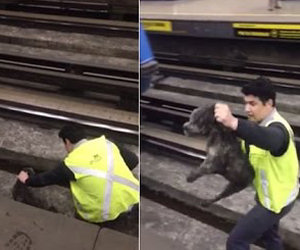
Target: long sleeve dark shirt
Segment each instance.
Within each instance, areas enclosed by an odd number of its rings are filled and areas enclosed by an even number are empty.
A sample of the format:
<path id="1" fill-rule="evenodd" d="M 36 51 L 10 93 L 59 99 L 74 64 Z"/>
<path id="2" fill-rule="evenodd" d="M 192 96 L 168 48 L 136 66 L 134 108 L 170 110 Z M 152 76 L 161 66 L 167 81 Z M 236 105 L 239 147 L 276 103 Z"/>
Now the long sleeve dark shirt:
<path id="1" fill-rule="evenodd" d="M 287 130 L 284 125 L 278 122 L 271 123 L 268 127 L 259 126 L 259 125 L 253 122 L 247 120 L 239 119 L 238 122 L 237 132 L 237 136 L 243 139 L 246 143 L 250 145 L 254 145 L 260 148 L 270 151 L 272 155 L 276 156 L 280 156 L 284 154 L 288 147 L 289 143 L 289 134 Z"/>
<path id="2" fill-rule="evenodd" d="M 75 181 L 75 177 L 72 171 L 62 162 L 59 166 L 49 171 L 42 173 L 30 176 L 26 181 L 26 185 L 36 187 L 41 187 L 55 184 L 68 185 L 70 181 Z M 119 146 L 118 146 L 120 153 L 126 164 L 129 168 L 131 170 L 137 166 L 138 162 L 138 158 L 135 153 L 132 152 L 123 147 Z"/>

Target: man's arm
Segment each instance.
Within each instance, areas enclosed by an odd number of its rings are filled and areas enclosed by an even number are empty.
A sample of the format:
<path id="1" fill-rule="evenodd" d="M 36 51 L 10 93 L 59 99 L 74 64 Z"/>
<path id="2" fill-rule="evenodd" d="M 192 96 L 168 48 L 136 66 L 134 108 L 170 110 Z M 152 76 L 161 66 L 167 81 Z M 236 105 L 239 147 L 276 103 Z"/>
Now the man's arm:
<path id="1" fill-rule="evenodd" d="M 215 109 L 215 117 L 217 121 L 221 123 L 225 126 L 237 132 L 237 136 L 245 140 L 248 144 L 252 144 L 263 149 L 268 150 L 275 156 L 279 156 L 283 154 L 287 150 L 289 142 L 289 134 L 286 128 L 281 124 L 277 122 L 272 124 L 267 127 L 263 127 L 253 122 L 246 120 L 238 119 L 232 115 L 232 114 L 227 104 L 216 104 Z"/>
<path id="2" fill-rule="evenodd" d="M 277 156 L 284 154 L 288 147 L 289 143 L 289 134 L 287 130 L 281 123 L 277 122 L 272 123 L 267 127 L 263 127 L 258 125 L 253 122 L 241 119 L 238 119 L 238 124 L 236 132 L 237 132 L 237 136 L 245 140 L 249 144 L 251 144 L 263 149 L 270 151 L 272 155 Z"/>
<path id="3" fill-rule="evenodd" d="M 65 185 L 69 183 L 69 181 L 75 180 L 75 177 L 72 171 L 65 166 L 62 162 L 59 166 L 49 171 L 42 173 L 29 176 L 25 171 L 21 171 L 18 176 L 18 179 L 23 183 L 29 186 L 36 187 L 41 187 L 56 184 L 60 184 Z"/>

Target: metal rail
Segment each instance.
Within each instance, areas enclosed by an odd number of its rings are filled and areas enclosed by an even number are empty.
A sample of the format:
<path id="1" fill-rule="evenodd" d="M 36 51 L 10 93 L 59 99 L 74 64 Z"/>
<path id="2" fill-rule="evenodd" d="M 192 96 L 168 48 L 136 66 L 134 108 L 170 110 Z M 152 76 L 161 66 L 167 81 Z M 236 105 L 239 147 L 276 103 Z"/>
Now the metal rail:
<path id="1" fill-rule="evenodd" d="M 141 131 L 141 139 L 143 143 L 143 147 L 147 147 L 148 145 L 155 146 L 156 149 L 161 148 L 159 149 L 167 150 L 171 152 L 175 152 L 183 156 L 187 156 L 193 160 L 197 161 L 202 160 L 206 158 L 205 145 L 204 138 L 188 138 L 181 134 L 174 133 L 167 130 L 169 128 L 160 128 L 152 129 L 153 123 L 149 123 L 143 125 Z"/>
<path id="2" fill-rule="evenodd" d="M 33 82 L 41 84 L 52 85 L 58 86 L 64 89 L 76 91 L 92 91 L 97 92 L 103 94 L 108 94 L 115 95 L 120 97 L 119 105 L 124 107 L 126 109 L 133 110 L 137 110 L 138 90 L 138 85 L 135 83 L 125 81 L 117 80 L 113 80 L 105 78 L 100 78 L 89 76 L 75 75 L 71 73 L 65 72 L 55 72 L 43 69 L 35 69 L 23 66 L 17 66 L 0 63 L 0 76 L 5 78 L 14 79 Z"/>
<path id="3" fill-rule="evenodd" d="M 233 69 L 234 72 L 237 72 L 253 74 L 262 74 L 277 77 L 300 79 L 300 66 L 298 65 L 274 63 L 257 61 L 244 60 L 232 59 L 228 59 L 220 58 L 214 59 L 207 57 L 196 57 L 180 55 L 181 54 L 169 53 L 158 52 L 154 54 L 161 63 L 166 64 L 182 66 L 188 66 L 197 68 L 216 69 L 220 68 L 221 70 L 225 67 Z"/>
<path id="4" fill-rule="evenodd" d="M 251 80 L 255 79 L 259 76 L 264 74 L 264 72 L 256 70 L 256 76 L 255 74 L 228 72 L 220 70 L 206 69 L 200 68 L 190 67 L 179 65 L 164 64 L 160 64 L 159 70 L 161 74 L 167 76 L 188 77 L 192 79 L 203 79 L 225 83 L 230 85 L 241 86 L 245 85 Z M 291 74 L 285 74 L 285 76 L 290 78 L 270 77 L 276 89 L 280 92 L 287 93 L 300 94 L 300 83 L 298 79 L 293 79 Z M 300 77 L 300 70 L 299 75 Z"/>
<path id="5" fill-rule="evenodd" d="M 111 13 L 111 7 L 107 4 L 103 3 L 102 5 L 98 5 L 94 4 L 94 6 L 75 4 L 68 4 L 64 3 L 56 2 L 51 3 L 50 1 L 32 1 L 28 2 L 24 2 L 13 4 L 6 5 L 6 9 L 14 11 L 30 12 L 35 13 L 42 13 L 47 14 L 60 15 L 80 17 L 87 18 L 85 17 L 92 18 L 109 19 Z M 94 7 L 95 9 L 91 8 Z"/>
<path id="6" fill-rule="evenodd" d="M 113 138 L 118 141 L 128 142 L 134 144 L 138 144 L 138 125 L 132 125 L 121 122 L 112 121 L 88 116 L 88 114 L 83 115 L 57 110 L 19 103 L 17 102 L 0 100 L 0 113 L 2 117 L 10 118 L 28 121 L 43 125 L 43 126 L 60 127 L 64 124 L 71 123 L 75 123 L 79 124 L 83 126 L 88 130 L 90 134 L 94 135 L 105 134 L 109 137 Z"/>
<path id="7" fill-rule="evenodd" d="M 54 15 L 47 15 L 32 13 L 25 13 L 21 12 L 4 10 L 0 10 L 0 20 L 2 24 L 22 26 L 26 27 L 47 29 L 51 29 L 68 32 L 72 32 L 96 34 L 115 36 L 122 37 L 138 38 L 138 24 L 133 22 L 109 20 L 92 19 L 86 18 L 70 17 Z"/>
<path id="8" fill-rule="evenodd" d="M 32 0 L 28 1 L 21 1 L 4 5 L 7 10 L 17 11 L 50 14 L 81 17 L 88 18 L 115 19 L 119 19 L 133 21 L 137 21 L 138 13 L 138 4 L 119 4 L 118 2 L 112 3 L 108 1 L 96 2 L 87 1 L 53 0 Z"/>
<path id="9" fill-rule="evenodd" d="M 99 63 L 95 64 L 81 63 L 77 61 L 73 61 L 65 59 L 63 61 L 50 58 L 40 57 L 39 56 L 23 55 L 18 54 L 9 52 L 0 52 L 0 63 L 3 63 L 11 65 L 22 66 L 33 68 L 51 70 L 49 71 L 64 72 L 71 73 L 77 75 L 81 75 L 92 76 L 101 78 L 105 78 L 115 80 L 120 80 L 124 81 L 138 84 L 138 67 L 134 68 L 130 67 L 115 66 L 102 63 L 100 65 Z"/>

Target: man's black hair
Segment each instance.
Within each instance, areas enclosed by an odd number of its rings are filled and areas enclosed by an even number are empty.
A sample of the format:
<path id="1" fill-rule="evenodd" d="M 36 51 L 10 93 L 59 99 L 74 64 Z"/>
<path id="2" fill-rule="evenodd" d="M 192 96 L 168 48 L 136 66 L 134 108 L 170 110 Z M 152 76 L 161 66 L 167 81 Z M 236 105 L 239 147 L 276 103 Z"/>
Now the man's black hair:
<path id="1" fill-rule="evenodd" d="M 248 84 L 242 87 L 242 90 L 241 90 L 244 95 L 252 95 L 259 98 L 262 102 L 264 105 L 269 99 L 273 100 L 273 106 L 275 106 L 276 102 L 276 93 L 274 87 L 271 82 L 269 78 L 260 76 L 262 77 L 259 77 Z"/>
<path id="2" fill-rule="evenodd" d="M 67 125 L 62 128 L 59 132 L 58 136 L 62 139 L 65 143 L 67 138 L 72 144 L 75 144 L 81 140 L 86 138 L 86 135 L 83 129 L 79 126 L 74 124 L 75 125 Z"/>

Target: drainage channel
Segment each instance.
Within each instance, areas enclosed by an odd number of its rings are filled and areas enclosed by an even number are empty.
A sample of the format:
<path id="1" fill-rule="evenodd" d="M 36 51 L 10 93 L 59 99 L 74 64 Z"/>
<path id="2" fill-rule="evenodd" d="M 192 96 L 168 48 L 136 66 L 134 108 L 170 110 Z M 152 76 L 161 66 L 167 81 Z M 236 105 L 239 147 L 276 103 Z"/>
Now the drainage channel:
<path id="1" fill-rule="evenodd" d="M 17 181 L 16 176 L 18 172 L 25 168 L 31 167 L 27 163 L 17 162 L 18 161 L 2 160 L 1 158 L 0 171 L 0 179 L 2 180 L 0 186 L 0 194 L 5 197 L 36 207 L 53 212 L 62 214 L 71 217 L 74 215 L 74 211 L 71 197 L 70 193 L 68 189 L 64 187 L 55 185 L 47 187 L 39 188 L 34 188 L 28 187 Z"/>

